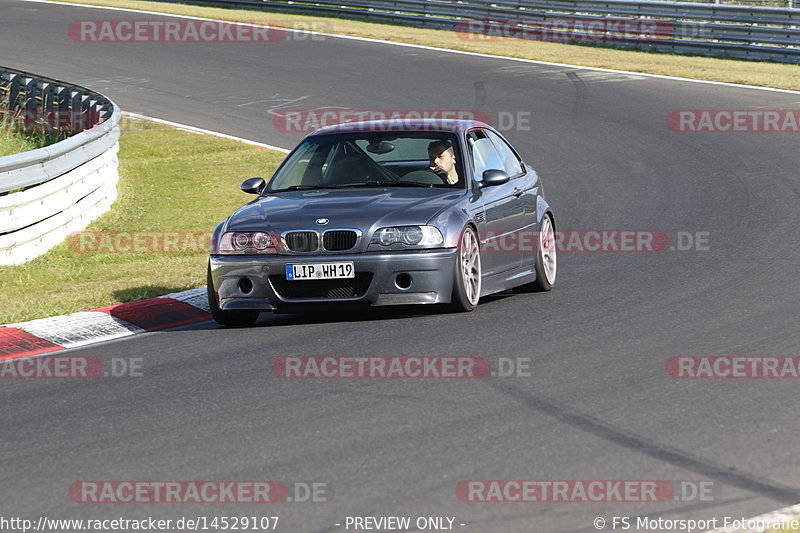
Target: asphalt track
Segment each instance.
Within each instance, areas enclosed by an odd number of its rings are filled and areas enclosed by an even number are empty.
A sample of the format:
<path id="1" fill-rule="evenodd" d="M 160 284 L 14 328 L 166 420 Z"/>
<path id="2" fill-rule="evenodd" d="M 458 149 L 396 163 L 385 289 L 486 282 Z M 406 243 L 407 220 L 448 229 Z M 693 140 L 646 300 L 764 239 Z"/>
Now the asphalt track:
<path id="1" fill-rule="evenodd" d="M 457 530 L 483 532 L 594 532 L 593 517 L 634 516 L 697 518 L 750 516 L 800 501 L 800 468 L 797 459 L 799 393 L 794 379 L 679 380 L 664 371 L 668 358 L 680 355 L 800 355 L 799 188 L 797 133 L 678 133 L 667 128 L 667 114 L 676 109 L 798 109 L 799 95 L 486 58 L 334 38 L 253 44 L 75 43 L 67 36 L 67 24 L 76 19 L 150 19 L 154 16 L 5 0 L 0 3 L 0 64 L 83 83 L 108 95 L 127 110 L 290 148 L 302 134 L 275 131 L 270 111 L 338 106 L 356 109 L 473 109 L 476 105 L 490 113 L 530 111 L 532 130 L 510 129 L 504 133 L 540 172 L 560 229 L 628 229 L 664 231 L 676 240 L 678 232 L 708 232 L 708 249 L 651 253 L 561 253 L 558 286 L 552 293 L 489 297 L 470 315 L 404 311 L 308 317 L 266 315 L 251 329 L 221 329 L 211 322 L 73 350 L 71 354 L 143 359 L 143 378 L 79 380 L 4 380 L 0 389 L 0 507 L 4 516 L 79 518 L 277 515 L 283 532 L 341 531 L 346 515 L 454 516 Z M 490 358 L 531 358 L 531 376 L 469 380 L 281 380 L 272 375 L 273 358 L 288 355 L 478 355 Z M 327 483 L 328 502 L 255 505 L 75 504 L 67 488 L 77 480 L 268 480 Z M 464 503 L 455 496 L 457 482 L 471 479 L 647 479 L 714 482 L 713 500 L 654 503 Z"/>

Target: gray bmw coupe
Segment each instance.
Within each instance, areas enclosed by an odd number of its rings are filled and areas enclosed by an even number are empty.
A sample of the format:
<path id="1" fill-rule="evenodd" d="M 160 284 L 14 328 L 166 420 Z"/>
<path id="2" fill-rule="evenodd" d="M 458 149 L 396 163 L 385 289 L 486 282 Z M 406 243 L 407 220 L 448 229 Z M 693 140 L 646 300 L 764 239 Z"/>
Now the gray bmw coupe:
<path id="1" fill-rule="evenodd" d="M 557 273 L 554 215 L 545 199 L 539 177 L 496 130 L 479 121 L 430 120 L 353 122 L 324 128 L 307 136 L 286 158 L 269 181 L 255 177 L 242 182 L 241 190 L 258 196 L 232 214 L 214 229 L 208 268 L 208 299 L 214 319 L 224 325 L 251 325 L 262 311 L 293 312 L 321 305 L 361 305 L 448 304 L 453 310 L 472 311 L 482 296 L 510 289 L 517 291 L 546 291 L 552 288 Z"/>

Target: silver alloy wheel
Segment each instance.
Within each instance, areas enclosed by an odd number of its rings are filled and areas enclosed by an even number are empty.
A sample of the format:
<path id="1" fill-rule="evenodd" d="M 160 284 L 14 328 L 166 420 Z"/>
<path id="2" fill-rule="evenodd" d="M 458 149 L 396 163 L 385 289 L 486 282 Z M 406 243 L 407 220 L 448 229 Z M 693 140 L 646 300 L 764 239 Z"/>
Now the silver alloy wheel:
<path id="1" fill-rule="evenodd" d="M 481 268 L 480 253 L 477 238 L 475 232 L 471 228 L 467 228 L 463 233 L 461 241 L 461 266 L 460 270 L 465 294 L 470 305 L 476 306 L 480 297 L 481 285 Z"/>
<path id="2" fill-rule="evenodd" d="M 543 267 L 546 280 L 548 284 L 553 285 L 555 281 L 557 266 L 556 245 L 552 222 L 549 216 L 545 215 L 542 221 L 541 228 L 539 235 L 539 251 L 541 258 L 541 263 Z"/>

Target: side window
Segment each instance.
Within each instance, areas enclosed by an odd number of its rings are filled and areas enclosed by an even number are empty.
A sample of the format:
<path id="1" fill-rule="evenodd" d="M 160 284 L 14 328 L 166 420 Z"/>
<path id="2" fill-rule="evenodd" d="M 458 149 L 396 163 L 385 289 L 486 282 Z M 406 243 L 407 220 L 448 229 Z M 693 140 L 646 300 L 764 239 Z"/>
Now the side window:
<path id="1" fill-rule="evenodd" d="M 497 167 L 504 169 L 509 176 L 512 177 L 519 175 L 524 171 L 518 158 L 506 142 L 500 137 L 492 131 L 486 131 L 489 138 L 491 138 L 498 150 L 502 161 L 502 167 Z"/>
<path id="2" fill-rule="evenodd" d="M 330 144 L 322 144 L 315 142 L 304 142 L 298 149 L 291 154 L 281 167 L 280 171 L 273 176 L 269 182 L 269 190 L 289 187 L 295 185 L 316 185 L 320 183 L 322 173 L 321 169 L 330 149 Z"/>
<path id="3" fill-rule="evenodd" d="M 500 154 L 492 142 L 486 135 L 485 130 L 475 130 L 468 133 L 467 137 L 467 141 L 470 148 L 471 157 L 473 164 L 475 180 L 481 181 L 483 172 L 489 169 L 504 169 L 503 159 Z"/>
<path id="4" fill-rule="evenodd" d="M 305 158 L 297 161 L 286 173 L 282 183 L 282 187 L 287 187 L 301 185 L 303 180 L 303 177 L 308 170 L 310 158 Z"/>

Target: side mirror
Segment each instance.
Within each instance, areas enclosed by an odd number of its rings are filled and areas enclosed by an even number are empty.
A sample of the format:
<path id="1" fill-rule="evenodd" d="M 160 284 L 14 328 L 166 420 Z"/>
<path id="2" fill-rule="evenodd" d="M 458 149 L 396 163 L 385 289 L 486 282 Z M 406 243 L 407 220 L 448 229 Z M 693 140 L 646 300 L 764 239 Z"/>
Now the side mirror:
<path id="1" fill-rule="evenodd" d="M 483 172 L 482 176 L 482 180 L 480 186 L 482 188 L 504 184 L 508 182 L 510 178 L 506 172 L 502 170 L 496 169 L 488 169 Z"/>
<path id="2" fill-rule="evenodd" d="M 243 192 L 250 194 L 260 194 L 266 185 L 266 183 L 264 179 L 260 177 L 254 177 L 246 180 L 241 183 L 240 187 Z"/>

